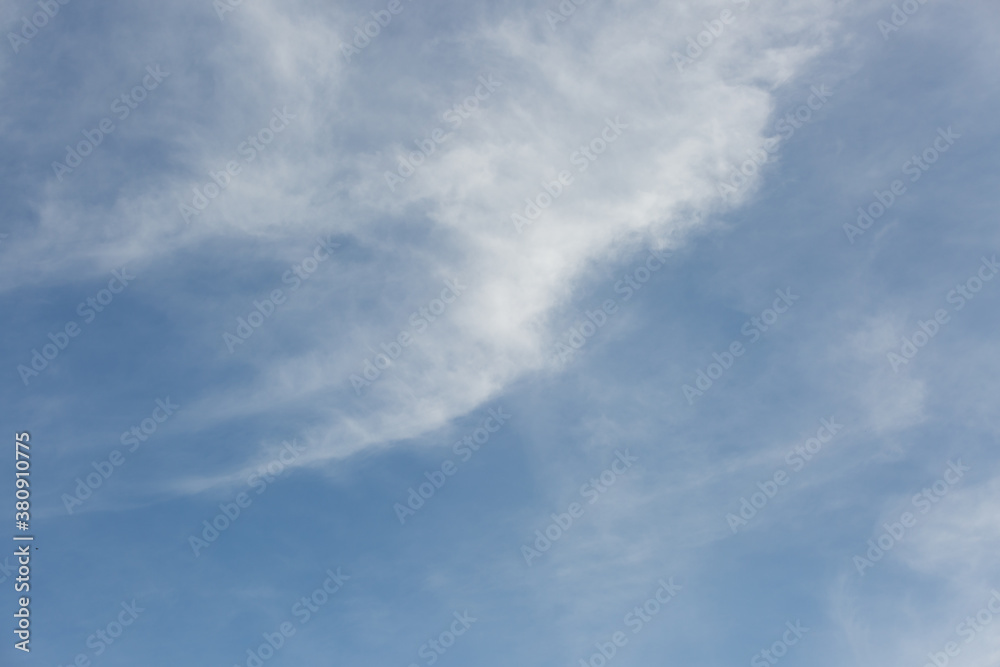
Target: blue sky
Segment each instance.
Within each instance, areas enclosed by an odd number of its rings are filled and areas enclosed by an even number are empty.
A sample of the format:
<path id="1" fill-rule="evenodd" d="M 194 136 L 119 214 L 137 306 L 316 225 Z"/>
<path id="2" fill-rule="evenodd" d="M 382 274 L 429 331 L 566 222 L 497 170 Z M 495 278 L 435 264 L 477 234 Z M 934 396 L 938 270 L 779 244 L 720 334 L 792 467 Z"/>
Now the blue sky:
<path id="1" fill-rule="evenodd" d="M 15 650 L 8 632 L 2 664 L 178 665 L 734 665 L 995 665 L 1000 657 L 998 392 L 997 127 L 1000 14 L 991 2 L 718 1 L 557 3 L 324 2 L 16 3 L 4 4 L 0 76 L 0 293 L 4 314 L 3 432 L 32 434 L 32 653 Z M 16 607 L 10 565 L 0 558 L 3 609 Z M 0 475 L 0 491 L 13 505 L 13 465 Z"/>

